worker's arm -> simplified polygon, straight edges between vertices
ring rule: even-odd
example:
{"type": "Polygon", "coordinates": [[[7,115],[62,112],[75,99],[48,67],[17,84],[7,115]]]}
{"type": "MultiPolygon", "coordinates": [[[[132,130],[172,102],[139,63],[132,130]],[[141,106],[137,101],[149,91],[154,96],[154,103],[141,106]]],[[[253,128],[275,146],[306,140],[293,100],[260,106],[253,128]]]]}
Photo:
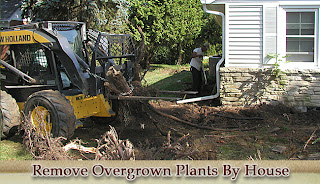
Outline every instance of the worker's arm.
{"type": "Polygon", "coordinates": [[[203,55],[199,55],[195,52],[194,51],[191,55],[192,58],[201,57],[199,58],[203,57],[203,55]]]}

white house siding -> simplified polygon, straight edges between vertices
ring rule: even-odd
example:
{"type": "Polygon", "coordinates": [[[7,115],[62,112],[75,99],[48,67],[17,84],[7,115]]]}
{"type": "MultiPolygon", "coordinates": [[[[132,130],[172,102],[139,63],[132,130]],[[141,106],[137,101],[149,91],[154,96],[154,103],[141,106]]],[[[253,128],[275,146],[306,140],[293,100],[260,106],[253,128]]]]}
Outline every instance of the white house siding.
{"type": "Polygon", "coordinates": [[[242,67],[244,68],[261,67],[262,63],[263,53],[263,5],[231,5],[226,6],[226,22],[227,26],[226,51],[226,67],[242,67]]]}
{"type": "MultiPolygon", "coordinates": [[[[320,0],[309,0],[305,1],[291,0],[261,0],[257,1],[253,0],[203,0],[203,4],[217,4],[225,6],[225,67],[220,67],[220,99],[223,105],[240,106],[249,106],[263,103],[272,104],[282,103],[291,106],[297,107],[302,110],[306,110],[309,108],[320,107],[320,22],[320,0]],[[287,42],[286,38],[291,36],[287,35],[287,12],[314,12],[315,18],[314,31],[314,35],[302,34],[292,36],[297,37],[314,38],[314,62],[305,59],[301,60],[297,59],[287,63],[279,56],[280,67],[283,72],[278,76],[274,75],[273,69],[276,59],[269,59],[267,54],[277,54],[282,56],[291,54],[287,50],[287,42]]],[[[299,52],[295,55],[307,55],[303,52],[299,52]]],[[[309,51],[308,55],[313,54],[309,51]]]]}

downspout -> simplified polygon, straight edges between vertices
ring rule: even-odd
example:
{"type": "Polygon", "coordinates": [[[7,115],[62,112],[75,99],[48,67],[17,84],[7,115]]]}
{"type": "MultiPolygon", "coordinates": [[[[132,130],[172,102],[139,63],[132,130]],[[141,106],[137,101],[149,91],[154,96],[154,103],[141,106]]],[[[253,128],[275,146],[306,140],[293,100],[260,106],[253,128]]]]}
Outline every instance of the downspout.
{"type": "Polygon", "coordinates": [[[208,13],[218,15],[222,17],[222,56],[218,63],[217,62],[216,71],[216,84],[217,90],[216,94],[208,96],[193,98],[182,100],[177,101],[177,103],[187,103],[200,101],[214,99],[219,97],[220,93],[220,66],[224,60],[225,58],[225,15],[221,12],[209,10],[208,11],[207,6],[205,3],[203,6],[203,10],[208,13]]]}

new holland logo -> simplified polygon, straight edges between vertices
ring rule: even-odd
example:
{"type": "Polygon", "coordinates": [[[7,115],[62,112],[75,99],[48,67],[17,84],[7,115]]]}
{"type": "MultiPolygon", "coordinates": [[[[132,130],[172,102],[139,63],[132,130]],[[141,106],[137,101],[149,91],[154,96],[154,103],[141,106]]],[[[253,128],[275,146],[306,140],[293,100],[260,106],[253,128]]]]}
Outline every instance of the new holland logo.
{"type": "Polygon", "coordinates": [[[15,42],[26,42],[31,41],[31,35],[16,35],[14,36],[2,36],[0,37],[0,41],[1,43],[6,42],[10,43],[15,42]]]}
{"type": "Polygon", "coordinates": [[[13,31],[4,31],[0,32],[0,45],[4,45],[19,44],[25,44],[42,43],[47,43],[51,42],[44,37],[32,31],[25,30],[21,30],[17,31],[15,30],[13,31]]]}

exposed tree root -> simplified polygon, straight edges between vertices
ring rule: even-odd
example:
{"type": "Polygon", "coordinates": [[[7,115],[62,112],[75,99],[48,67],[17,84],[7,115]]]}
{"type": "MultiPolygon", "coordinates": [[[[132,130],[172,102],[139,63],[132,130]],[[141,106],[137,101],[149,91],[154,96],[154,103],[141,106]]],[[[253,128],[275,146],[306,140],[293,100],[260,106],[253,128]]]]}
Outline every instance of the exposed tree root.
{"type": "Polygon", "coordinates": [[[252,130],[258,128],[258,126],[253,127],[244,129],[222,129],[206,126],[202,126],[195,124],[189,122],[178,118],[174,116],[161,112],[152,107],[150,104],[147,104],[150,110],[151,110],[160,115],[171,119],[181,123],[186,124],[193,127],[201,129],[211,130],[216,131],[247,131],[252,130]]]}
{"type": "Polygon", "coordinates": [[[213,114],[211,115],[216,116],[226,118],[240,120],[264,120],[264,118],[258,117],[238,117],[226,116],[216,113],[217,114],[213,114]]]}
{"type": "MultiPolygon", "coordinates": [[[[63,147],[63,143],[62,142],[67,139],[60,137],[56,138],[52,138],[49,133],[45,132],[40,132],[31,122],[25,121],[22,125],[22,128],[24,132],[24,144],[27,148],[33,157],[37,160],[72,160],[72,157],[61,147],[63,147]]],[[[25,119],[29,119],[31,118],[27,118],[25,119]]]]}
{"type": "MultiPolygon", "coordinates": [[[[82,157],[89,159],[82,154],[92,154],[95,156],[95,160],[134,160],[135,158],[133,144],[128,140],[123,141],[119,139],[116,130],[110,126],[110,131],[106,132],[101,139],[97,140],[98,146],[96,147],[87,147],[83,146],[81,140],[77,139],[72,141],[67,145],[63,145],[63,141],[67,139],[60,137],[56,138],[52,138],[52,135],[50,133],[44,132],[39,131],[31,122],[25,121],[22,126],[25,133],[24,138],[24,143],[27,148],[33,157],[37,160],[71,160],[78,159],[76,155],[70,153],[70,150],[77,150],[82,157]]],[[[42,121],[40,124],[44,124],[42,121]]]]}
{"type": "Polygon", "coordinates": [[[133,146],[133,144],[128,140],[123,141],[119,139],[116,131],[114,128],[110,126],[110,131],[107,132],[102,138],[103,139],[98,140],[98,145],[95,160],[134,160],[135,158],[133,146]]]}

